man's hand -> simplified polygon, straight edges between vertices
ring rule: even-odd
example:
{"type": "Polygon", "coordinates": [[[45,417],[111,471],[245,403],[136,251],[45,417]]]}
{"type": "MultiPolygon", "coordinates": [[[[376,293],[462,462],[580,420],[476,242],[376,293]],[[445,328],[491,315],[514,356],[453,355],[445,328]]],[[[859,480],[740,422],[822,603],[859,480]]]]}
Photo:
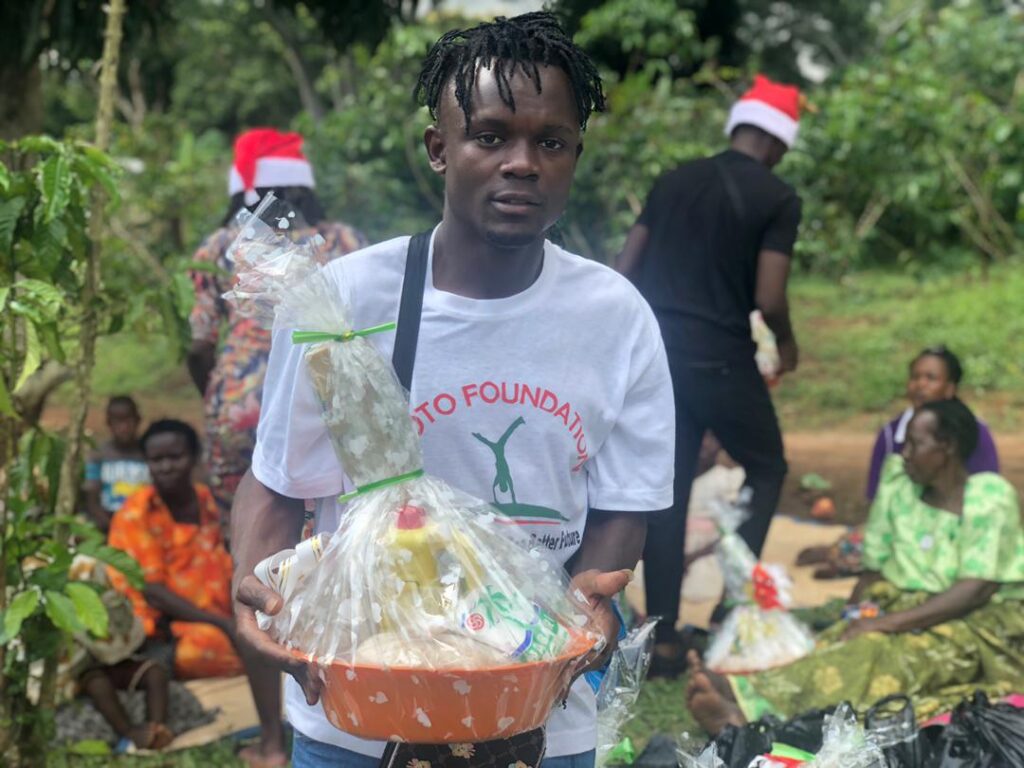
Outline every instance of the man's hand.
{"type": "Polygon", "coordinates": [[[581,672],[600,668],[617,646],[620,623],[612,607],[611,598],[623,590],[633,577],[632,570],[622,570],[607,572],[591,569],[577,574],[572,580],[572,586],[581,593],[593,610],[598,625],[607,640],[605,647],[581,672]]]}
{"type": "Polygon", "coordinates": [[[284,602],[281,596],[261,583],[255,576],[250,574],[244,577],[238,587],[235,615],[236,641],[274,667],[292,675],[302,688],[308,705],[313,705],[318,702],[322,685],[316,665],[303,660],[270,638],[268,634],[260,629],[256,621],[255,610],[271,616],[276,615],[281,609],[284,602]]]}

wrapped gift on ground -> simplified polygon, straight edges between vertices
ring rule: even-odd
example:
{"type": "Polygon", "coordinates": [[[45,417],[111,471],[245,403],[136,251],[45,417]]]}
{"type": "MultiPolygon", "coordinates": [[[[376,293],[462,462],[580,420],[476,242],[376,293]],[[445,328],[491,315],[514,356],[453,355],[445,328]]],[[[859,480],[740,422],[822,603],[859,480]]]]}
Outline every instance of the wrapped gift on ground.
{"type": "Polygon", "coordinates": [[[808,627],[789,613],[791,581],[781,566],[760,563],[736,531],[745,516],[746,497],[742,496],[736,504],[721,501],[717,516],[721,537],[716,548],[726,586],[726,599],[734,605],[706,651],[705,660],[710,669],[723,674],[738,674],[758,671],[788,664],[810,653],[816,644],[808,627]]]}

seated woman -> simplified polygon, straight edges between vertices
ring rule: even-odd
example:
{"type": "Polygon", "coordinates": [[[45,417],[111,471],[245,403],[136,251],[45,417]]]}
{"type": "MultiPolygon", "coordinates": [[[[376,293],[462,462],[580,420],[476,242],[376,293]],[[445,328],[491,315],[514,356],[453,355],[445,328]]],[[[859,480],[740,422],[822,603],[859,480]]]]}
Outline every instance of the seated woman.
{"type": "MultiPolygon", "coordinates": [[[[901,452],[906,439],[907,427],[916,410],[926,403],[955,398],[964,373],[959,358],[943,344],[926,348],[911,361],[906,386],[906,395],[909,405],[902,414],[887,424],[879,431],[872,451],[865,494],[868,502],[873,502],[877,493],[883,467],[888,457],[901,452]]],[[[863,545],[862,531],[856,530],[844,535],[831,547],[812,547],[801,552],[797,561],[798,565],[824,564],[814,575],[818,578],[835,578],[859,574],[862,569],[861,561],[863,545]]],[[[965,463],[968,473],[999,472],[999,461],[995,443],[988,426],[978,419],[978,443],[965,463]]]]}
{"type": "Polygon", "coordinates": [[[694,670],[687,691],[687,704],[700,724],[714,735],[728,724],[741,724],[770,713],[783,717],[849,700],[858,711],[895,692],[909,694],[921,719],[950,708],[978,688],[995,697],[1024,689],[1024,537],[1016,493],[1009,483],[994,473],[969,474],[966,464],[978,441],[977,420],[960,400],[950,399],[921,405],[910,422],[902,455],[888,458],[865,534],[864,562],[866,570],[852,594],[851,603],[867,598],[881,606],[882,615],[837,625],[823,634],[814,653],[788,666],[749,675],[721,676],[704,669],[695,653],[689,658],[694,670]]]}
{"type": "Polygon", "coordinates": [[[210,490],[205,485],[192,483],[192,474],[201,448],[195,430],[180,420],[158,420],[149,426],[140,442],[154,482],[129,497],[110,523],[109,544],[130,554],[140,564],[147,584],[141,593],[131,588],[120,573],[111,571],[112,584],[131,599],[135,612],[142,620],[149,650],[164,648],[177,679],[238,675],[244,670],[234,647],[234,626],[230,597],[231,559],[222,543],[219,512],[210,490]]]}

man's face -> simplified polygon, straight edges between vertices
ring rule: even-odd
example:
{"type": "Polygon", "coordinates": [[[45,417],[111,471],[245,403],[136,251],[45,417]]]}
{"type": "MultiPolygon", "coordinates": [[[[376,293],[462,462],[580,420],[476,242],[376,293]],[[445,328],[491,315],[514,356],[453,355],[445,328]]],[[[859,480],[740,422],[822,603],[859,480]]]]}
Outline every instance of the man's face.
{"type": "Polygon", "coordinates": [[[438,125],[427,129],[425,140],[433,169],[445,176],[447,213],[492,245],[511,248],[526,246],[541,237],[563,213],[568,199],[578,156],[582,149],[579,121],[568,77],[559,67],[540,66],[541,92],[518,68],[508,81],[516,107],[515,113],[502,101],[493,70],[480,67],[474,84],[468,133],[462,111],[455,100],[453,84],[448,87],[439,105],[438,125]]]}

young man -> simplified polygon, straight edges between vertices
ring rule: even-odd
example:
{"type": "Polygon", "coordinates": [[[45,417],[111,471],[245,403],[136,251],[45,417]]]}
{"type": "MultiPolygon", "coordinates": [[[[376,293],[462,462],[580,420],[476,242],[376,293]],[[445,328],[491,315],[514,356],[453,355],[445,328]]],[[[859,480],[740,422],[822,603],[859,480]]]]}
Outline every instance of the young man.
{"type": "MultiPolygon", "coordinates": [[[[577,585],[594,602],[608,638],[618,630],[608,599],[624,586],[642,550],[648,513],[671,505],[673,427],[671,382],[656,320],[637,291],[612,270],[573,255],[545,240],[545,234],[565,209],[589,114],[603,105],[602,85],[592,64],[548,14],[534,13],[444,35],[427,55],[417,89],[436,121],[423,134],[431,165],[445,180],[445,213],[432,238],[409,406],[422,434],[426,470],[495,505],[519,524],[512,527],[569,568],[577,585]]],[[[360,741],[330,726],[317,703],[320,685],[314,673],[256,629],[252,609],[277,612],[281,599],[250,576],[254,565],[269,554],[294,545],[303,521],[303,499],[317,499],[318,529],[332,529],[340,513],[333,499],[347,484],[330,445],[299,349],[283,331],[273,341],[252,472],[242,483],[233,509],[233,539],[239,580],[237,622],[251,657],[289,672],[287,710],[296,731],[293,766],[375,766],[384,745],[360,741]]],[[[358,252],[325,268],[354,298],[354,327],[365,327],[397,318],[409,238],[404,236],[358,252]]],[[[546,766],[591,766],[596,739],[595,698],[584,680],[576,681],[565,709],[557,708],[548,725],[546,766]]],[[[385,357],[392,354],[393,335],[380,333],[373,340],[385,357]]]]}
{"type": "Polygon", "coordinates": [[[739,531],[756,554],[761,551],[787,470],[780,431],[768,390],[755,362],[755,345],[751,338],[750,314],[757,307],[777,339],[782,374],[797,366],[797,346],[790,323],[786,290],[791,255],[801,214],[800,200],[794,190],[771,172],[795,140],[798,126],[799,90],[758,76],[753,87],[732,109],[726,130],[731,148],[715,156],[689,162],[661,177],[651,192],[641,216],[629,234],[617,268],[632,279],[655,310],[668,350],[676,400],[675,505],[669,513],[651,520],[652,530],[643,555],[648,614],[660,616],[652,674],[676,675],[685,664],[674,626],[678,616],[688,498],[704,431],[711,430],[731,457],[743,466],[753,495],[751,517],[739,531]]]}

